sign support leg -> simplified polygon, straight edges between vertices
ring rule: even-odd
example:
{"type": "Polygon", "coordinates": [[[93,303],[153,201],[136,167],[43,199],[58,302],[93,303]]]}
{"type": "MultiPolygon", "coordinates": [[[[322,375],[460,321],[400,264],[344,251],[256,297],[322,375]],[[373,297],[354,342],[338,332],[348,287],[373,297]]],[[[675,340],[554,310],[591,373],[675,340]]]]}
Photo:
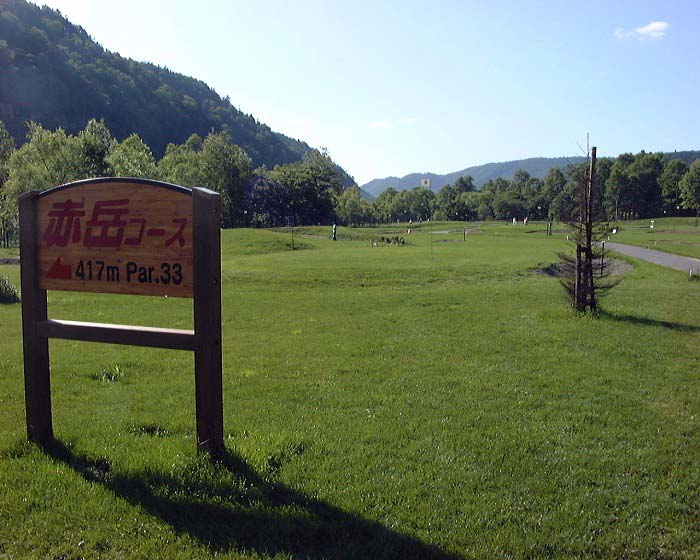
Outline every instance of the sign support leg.
{"type": "Polygon", "coordinates": [[[38,192],[32,190],[19,198],[20,222],[20,240],[22,307],[24,370],[27,435],[29,440],[48,447],[53,441],[49,364],[48,338],[37,336],[37,322],[47,321],[47,300],[46,291],[39,289],[37,253],[37,221],[36,204],[38,192]]]}
{"type": "Polygon", "coordinates": [[[195,371],[196,425],[198,450],[207,452],[214,458],[220,456],[223,451],[222,346],[221,335],[221,236],[220,230],[221,210],[219,194],[193,188],[194,282],[195,371]]]}

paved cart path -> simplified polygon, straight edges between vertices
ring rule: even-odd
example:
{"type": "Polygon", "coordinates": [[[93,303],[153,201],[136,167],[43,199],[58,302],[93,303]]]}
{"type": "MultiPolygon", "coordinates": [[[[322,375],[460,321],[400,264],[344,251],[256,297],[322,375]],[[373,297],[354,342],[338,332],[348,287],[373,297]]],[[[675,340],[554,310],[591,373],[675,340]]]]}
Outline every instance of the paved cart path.
{"type": "Polygon", "coordinates": [[[612,250],[624,255],[629,256],[670,268],[687,272],[692,270],[694,274],[700,274],[700,259],[672,254],[642,247],[612,242],[605,242],[606,249],[612,250]]]}

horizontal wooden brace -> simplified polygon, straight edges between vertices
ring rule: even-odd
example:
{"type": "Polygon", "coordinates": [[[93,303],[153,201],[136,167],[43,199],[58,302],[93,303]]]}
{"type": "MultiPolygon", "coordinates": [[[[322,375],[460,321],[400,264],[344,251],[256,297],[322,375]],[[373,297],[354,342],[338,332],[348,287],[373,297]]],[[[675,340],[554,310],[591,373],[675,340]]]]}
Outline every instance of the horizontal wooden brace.
{"type": "Polygon", "coordinates": [[[194,351],[195,347],[195,334],[193,330],[183,330],[121,325],[83,322],[59,320],[44,320],[36,323],[37,335],[42,338],[52,338],[137,346],[194,351]]]}

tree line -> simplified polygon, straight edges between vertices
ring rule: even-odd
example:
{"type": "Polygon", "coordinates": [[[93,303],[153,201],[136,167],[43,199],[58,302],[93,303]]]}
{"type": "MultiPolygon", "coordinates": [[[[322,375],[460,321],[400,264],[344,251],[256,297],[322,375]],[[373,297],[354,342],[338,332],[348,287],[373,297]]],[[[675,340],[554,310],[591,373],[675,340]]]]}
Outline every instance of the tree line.
{"type": "MultiPolygon", "coordinates": [[[[523,170],[517,171],[511,179],[501,177],[488,181],[480,191],[476,190],[472,177],[467,175],[435,192],[423,186],[401,191],[389,187],[371,203],[360,198],[359,189],[347,189],[339,199],[336,212],[341,222],[350,224],[433,219],[459,221],[481,220],[542,219],[569,222],[576,218],[579,207],[580,177],[584,175],[586,162],[561,168],[553,166],[542,180],[523,170]]],[[[700,215],[700,160],[696,160],[689,166],[682,160],[656,153],[642,152],[635,155],[627,153],[615,158],[598,158],[594,205],[607,220],[615,221],[637,218],[686,215],[690,212],[700,215]]]]}
{"type": "MultiPolygon", "coordinates": [[[[243,148],[233,143],[228,132],[210,132],[205,138],[193,133],[183,144],[168,143],[162,158],[156,160],[151,149],[136,133],[120,141],[114,138],[104,121],[91,119],[78,134],[72,135],[60,128],[49,130],[36,123],[27,123],[27,140],[19,149],[0,120],[0,239],[7,245],[17,230],[17,199],[26,190],[43,190],[75,180],[104,176],[141,177],[161,180],[189,187],[203,186],[221,193],[224,207],[223,227],[253,226],[258,227],[338,223],[351,226],[403,221],[438,220],[505,220],[526,218],[571,221],[578,210],[580,176],[583,164],[551,169],[542,180],[520,169],[511,179],[497,178],[488,182],[478,192],[471,177],[465,176],[435,192],[425,186],[399,191],[389,187],[373,201],[365,199],[357,186],[345,187],[345,172],[334,163],[325,150],[309,150],[300,161],[267,168],[263,166],[254,169],[252,160],[243,148]]],[[[596,172],[596,199],[593,203],[608,220],[615,220],[693,213],[700,216],[700,159],[689,166],[682,160],[656,153],[640,153],[599,160],[596,172]]]]}

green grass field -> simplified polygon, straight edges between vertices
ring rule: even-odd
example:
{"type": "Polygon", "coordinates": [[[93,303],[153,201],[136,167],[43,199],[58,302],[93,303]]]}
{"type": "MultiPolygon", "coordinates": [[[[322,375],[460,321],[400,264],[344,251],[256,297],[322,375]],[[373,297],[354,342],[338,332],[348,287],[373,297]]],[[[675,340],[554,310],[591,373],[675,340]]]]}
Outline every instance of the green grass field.
{"type": "MultiPolygon", "coordinates": [[[[681,273],[638,262],[605,300],[599,317],[578,316],[569,308],[557,280],[532,270],[556,260],[555,252],[569,248],[563,232],[547,239],[542,223],[522,228],[471,223],[464,243],[463,224],[415,225],[405,236],[406,226],[357,230],[339,228],[339,242],[329,240],[330,227],[295,230],[293,252],[290,232],[239,230],[223,232],[224,395],[227,460],[215,467],[195,454],[193,364],[190,353],[61,341],[51,341],[53,412],[58,446],[49,453],[25,442],[20,305],[0,306],[0,558],[243,558],[700,558],[700,285],[681,273]],[[404,236],[406,245],[373,244],[378,236],[404,236]]],[[[52,318],[192,328],[191,303],[180,300],[51,292],[48,311],[52,318]]],[[[0,265],[0,274],[18,283],[19,267],[0,265]]]]}

